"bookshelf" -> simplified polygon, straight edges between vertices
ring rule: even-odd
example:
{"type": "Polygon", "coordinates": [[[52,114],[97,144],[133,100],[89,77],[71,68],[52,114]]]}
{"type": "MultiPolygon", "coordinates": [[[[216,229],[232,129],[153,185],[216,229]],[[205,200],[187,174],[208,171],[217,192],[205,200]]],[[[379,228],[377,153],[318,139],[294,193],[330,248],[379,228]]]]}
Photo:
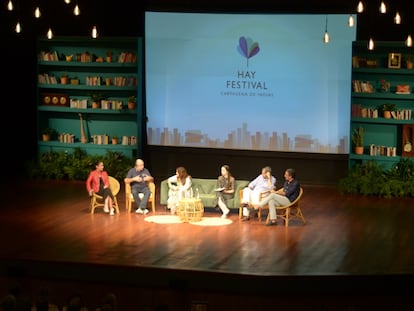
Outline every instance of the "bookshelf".
{"type": "Polygon", "coordinates": [[[386,168],[391,168],[395,163],[399,162],[401,157],[414,157],[414,152],[407,152],[409,143],[414,145],[414,133],[412,129],[414,125],[414,69],[407,62],[414,54],[412,49],[399,42],[376,42],[375,50],[369,51],[365,41],[355,41],[353,44],[351,114],[350,135],[355,128],[360,127],[364,128],[364,154],[358,155],[354,153],[354,147],[351,140],[350,145],[349,167],[367,161],[376,161],[386,168]],[[385,104],[395,105],[395,110],[391,112],[391,118],[386,118],[380,107],[385,104]]]}
{"type": "Polygon", "coordinates": [[[91,155],[105,154],[108,150],[122,153],[126,156],[133,158],[141,156],[142,152],[142,116],[143,112],[142,97],[142,38],[122,37],[105,37],[93,39],[89,37],[56,37],[50,40],[42,37],[37,39],[37,117],[38,149],[39,154],[49,151],[63,151],[72,152],[74,148],[81,148],[91,155]],[[49,141],[42,141],[42,133],[47,127],[56,130],[56,135],[49,141]],[[128,109],[128,97],[136,97],[137,104],[134,109],[128,109]],[[112,144],[112,137],[118,137],[119,144],[112,144]]]}

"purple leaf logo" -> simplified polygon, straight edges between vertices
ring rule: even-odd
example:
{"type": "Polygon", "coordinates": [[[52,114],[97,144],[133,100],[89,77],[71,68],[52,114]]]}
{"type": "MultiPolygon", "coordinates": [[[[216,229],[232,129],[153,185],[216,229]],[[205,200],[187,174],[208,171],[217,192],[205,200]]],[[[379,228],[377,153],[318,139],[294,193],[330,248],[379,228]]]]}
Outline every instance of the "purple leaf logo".
{"type": "Polygon", "coordinates": [[[257,42],[253,42],[251,38],[243,36],[239,38],[239,45],[237,46],[237,50],[242,56],[246,58],[247,66],[247,68],[249,63],[248,63],[250,58],[256,55],[260,50],[259,45],[257,42]]]}

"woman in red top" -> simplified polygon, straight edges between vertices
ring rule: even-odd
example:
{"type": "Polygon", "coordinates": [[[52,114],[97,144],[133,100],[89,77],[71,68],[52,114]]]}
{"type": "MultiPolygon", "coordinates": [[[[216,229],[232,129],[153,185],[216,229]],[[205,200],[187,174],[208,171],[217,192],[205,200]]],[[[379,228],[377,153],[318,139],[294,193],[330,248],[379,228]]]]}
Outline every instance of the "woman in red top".
{"type": "Polygon", "coordinates": [[[103,197],[104,201],[104,212],[109,213],[114,216],[113,200],[114,198],[110,188],[108,173],[104,170],[104,166],[103,161],[98,161],[95,165],[95,170],[91,171],[87,179],[86,184],[86,188],[90,196],[95,193],[103,197]]]}

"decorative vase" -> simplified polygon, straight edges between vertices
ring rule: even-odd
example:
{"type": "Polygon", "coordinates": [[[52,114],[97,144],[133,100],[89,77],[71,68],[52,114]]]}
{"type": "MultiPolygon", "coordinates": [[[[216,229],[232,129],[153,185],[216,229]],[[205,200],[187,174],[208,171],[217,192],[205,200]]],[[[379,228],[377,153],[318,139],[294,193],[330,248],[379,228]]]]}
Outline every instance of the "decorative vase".
{"type": "Polygon", "coordinates": [[[362,155],[364,151],[364,147],[362,146],[356,146],[355,149],[355,154],[357,154],[362,155]]]}
{"type": "Polygon", "coordinates": [[[136,103],[134,102],[128,102],[128,109],[130,109],[131,110],[136,108],[136,103]]]}
{"type": "Polygon", "coordinates": [[[408,69],[412,69],[413,67],[413,62],[411,61],[406,61],[406,68],[408,69]]]}
{"type": "Polygon", "coordinates": [[[42,134],[42,140],[45,141],[50,141],[51,140],[51,136],[48,134],[42,134]]]}

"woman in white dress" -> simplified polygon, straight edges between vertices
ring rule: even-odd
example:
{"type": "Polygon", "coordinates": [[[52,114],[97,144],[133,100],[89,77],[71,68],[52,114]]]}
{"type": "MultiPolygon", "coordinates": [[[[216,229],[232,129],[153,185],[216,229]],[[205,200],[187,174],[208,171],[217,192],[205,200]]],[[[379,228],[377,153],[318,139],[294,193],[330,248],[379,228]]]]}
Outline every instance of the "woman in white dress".
{"type": "Polygon", "coordinates": [[[187,198],[193,197],[192,182],[192,177],[188,174],[186,169],[183,167],[176,167],[176,174],[168,178],[168,185],[169,189],[167,203],[167,208],[170,210],[171,214],[175,214],[177,209],[178,203],[181,198],[187,198]]]}

